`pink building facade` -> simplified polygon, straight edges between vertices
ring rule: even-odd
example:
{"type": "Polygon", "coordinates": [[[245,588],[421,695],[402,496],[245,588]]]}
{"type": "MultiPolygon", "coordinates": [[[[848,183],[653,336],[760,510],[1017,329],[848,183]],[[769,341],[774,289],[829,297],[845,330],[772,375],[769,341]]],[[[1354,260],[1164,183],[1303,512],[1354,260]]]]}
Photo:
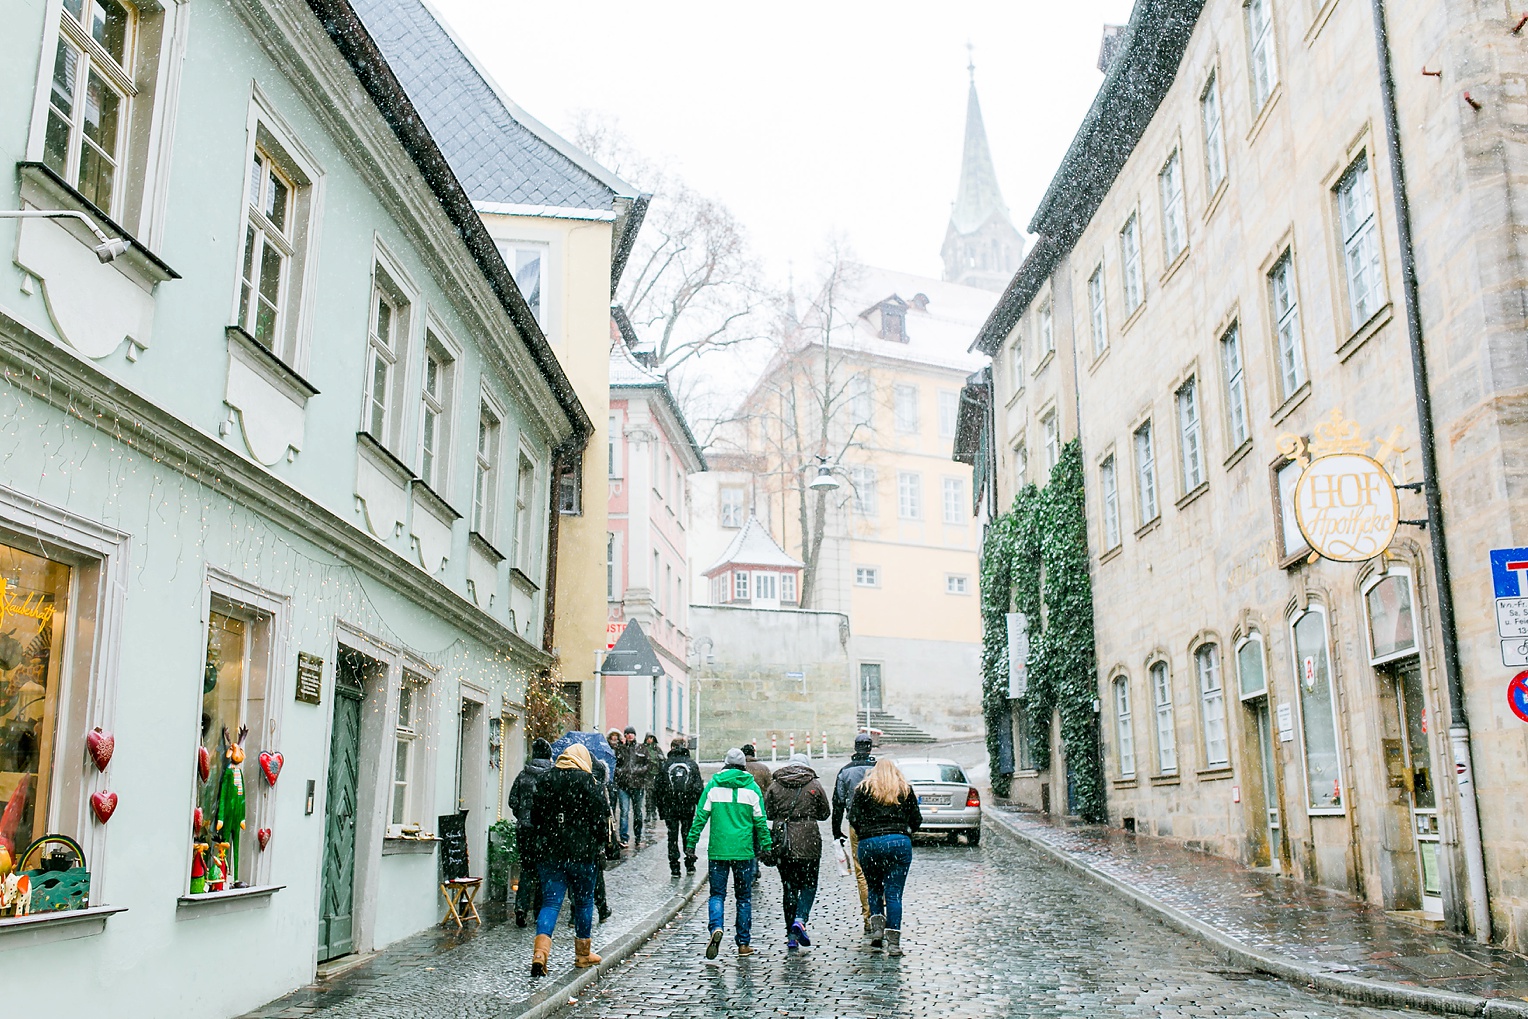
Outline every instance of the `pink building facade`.
{"type": "Polygon", "coordinates": [[[689,475],[706,470],[705,460],[663,375],[645,364],[618,338],[613,342],[610,359],[609,488],[606,579],[609,628],[607,643],[613,644],[626,621],[639,620],[667,674],[661,677],[605,677],[596,713],[603,731],[632,725],[640,734],[655,733],[666,751],[669,739],[693,732],[688,657],[690,636],[688,575],[689,475]]]}

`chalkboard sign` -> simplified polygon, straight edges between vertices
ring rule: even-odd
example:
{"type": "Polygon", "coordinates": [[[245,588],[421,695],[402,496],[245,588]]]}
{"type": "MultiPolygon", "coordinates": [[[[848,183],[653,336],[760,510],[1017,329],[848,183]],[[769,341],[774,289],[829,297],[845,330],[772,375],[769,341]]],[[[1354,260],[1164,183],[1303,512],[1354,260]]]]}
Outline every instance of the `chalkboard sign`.
{"type": "Polygon", "coordinates": [[[470,877],[466,828],[467,810],[463,809],[459,813],[439,816],[437,832],[441,842],[439,857],[442,881],[448,881],[470,877]]]}

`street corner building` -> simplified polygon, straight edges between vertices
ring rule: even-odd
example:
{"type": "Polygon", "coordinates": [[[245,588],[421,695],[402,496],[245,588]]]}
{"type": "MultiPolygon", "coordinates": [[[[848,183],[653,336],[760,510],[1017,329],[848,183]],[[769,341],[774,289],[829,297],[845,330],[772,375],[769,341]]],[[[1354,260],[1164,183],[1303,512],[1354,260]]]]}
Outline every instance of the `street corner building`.
{"type": "Polygon", "coordinates": [[[1525,276],[1512,239],[1521,228],[1509,195],[1525,158],[1513,139],[1522,51],[1495,47],[1514,27],[1486,10],[1433,3],[1160,0],[1140,3],[1109,56],[1103,86],[1030,225],[1035,244],[976,341],[992,363],[970,378],[963,400],[956,456],[974,464],[988,519],[986,674],[993,744],[1011,750],[1010,795],[1039,809],[1076,813],[1241,860],[1519,949],[1528,944],[1527,819],[1515,804],[1528,712],[1514,713],[1508,682],[1524,668],[1511,554],[1528,544],[1528,362],[1522,347],[1525,276]],[[1373,483],[1359,502],[1381,540],[1338,548],[1330,465],[1341,454],[1373,483]],[[1093,637],[1082,685],[1034,685],[1056,671],[1057,625],[1093,637]],[[1074,538],[1035,537],[1035,523],[1065,506],[1081,514],[1074,538]]]}
{"type": "Polygon", "coordinates": [[[0,949],[14,1007],[39,1012],[66,986],[72,1011],[98,1013],[131,1001],[134,1014],[239,1014],[312,979],[317,962],[382,946],[437,922],[440,821],[463,817],[472,869],[484,873],[488,824],[503,816],[507,762],[524,758],[520,703],[528,676],[551,665],[555,466],[577,461],[594,427],[474,205],[357,14],[345,0],[239,0],[226,4],[36,1],[8,11],[0,150],[15,172],[0,214],[0,245],[15,254],[0,271],[0,949]]]}

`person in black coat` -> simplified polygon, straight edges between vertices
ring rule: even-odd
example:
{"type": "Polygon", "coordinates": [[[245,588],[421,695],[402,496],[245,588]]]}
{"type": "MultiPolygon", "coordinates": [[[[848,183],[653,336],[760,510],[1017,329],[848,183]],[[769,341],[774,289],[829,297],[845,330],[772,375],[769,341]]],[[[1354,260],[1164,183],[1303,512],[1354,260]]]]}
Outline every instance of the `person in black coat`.
{"type": "Polygon", "coordinates": [[[890,759],[881,759],[856,789],[847,813],[858,840],[858,859],[866,878],[871,911],[869,944],[878,949],[884,942],[888,956],[901,956],[902,894],[912,860],[911,835],[921,828],[922,814],[915,792],[895,764],[890,759]]]}
{"type": "MultiPolygon", "coordinates": [[[[671,874],[677,877],[680,873],[680,845],[692,824],[705,784],[698,766],[691,756],[685,739],[675,737],[671,743],[671,749],[655,776],[653,790],[659,813],[667,828],[667,840],[671,874]]],[[[697,859],[693,852],[687,852],[684,857],[686,869],[692,873],[696,870],[697,859]]]]}
{"type": "Polygon", "coordinates": [[[540,908],[540,886],[534,846],[534,819],[531,802],[537,779],[553,769],[551,744],[543,738],[533,740],[531,758],[516,777],[509,793],[508,804],[517,818],[516,845],[519,857],[520,875],[515,897],[515,923],[520,928],[527,926],[528,914],[540,908]]]}
{"type": "Polygon", "coordinates": [[[564,897],[571,891],[575,933],[575,967],[588,968],[602,961],[591,949],[595,883],[608,834],[609,816],[607,799],[595,780],[589,751],[583,745],[575,744],[562,753],[553,769],[538,778],[531,797],[535,850],[544,898],[538,915],[531,970],[532,977],[546,975],[552,936],[564,897]]]}

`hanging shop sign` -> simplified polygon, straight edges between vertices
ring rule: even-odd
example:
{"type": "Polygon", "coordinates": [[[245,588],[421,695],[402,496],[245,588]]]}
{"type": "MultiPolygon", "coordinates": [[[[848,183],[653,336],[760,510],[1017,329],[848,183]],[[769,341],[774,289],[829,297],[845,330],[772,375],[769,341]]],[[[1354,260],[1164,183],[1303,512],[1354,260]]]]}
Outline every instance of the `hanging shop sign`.
{"type": "Polygon", "coordinates": [[[1362,562],[1384,553],[1394,538],[1400,519],[1396,482],[1385,462],[1404,463],[1399,427],[1385,440],[1373,441],[1361,438],[1358,424],[1344,418],[1341,411],[1333,410],[1329,419],[1316,426],[1309,444],[1302,436],[1284,435],[1277,440],[1280,450],[1301,468],[1294,490],[1293,507],[1296,525],[1315,556],[1341,562],[1362,562]]]}

